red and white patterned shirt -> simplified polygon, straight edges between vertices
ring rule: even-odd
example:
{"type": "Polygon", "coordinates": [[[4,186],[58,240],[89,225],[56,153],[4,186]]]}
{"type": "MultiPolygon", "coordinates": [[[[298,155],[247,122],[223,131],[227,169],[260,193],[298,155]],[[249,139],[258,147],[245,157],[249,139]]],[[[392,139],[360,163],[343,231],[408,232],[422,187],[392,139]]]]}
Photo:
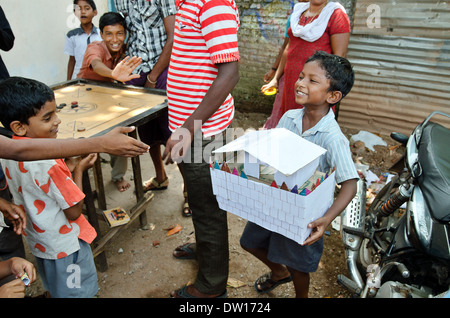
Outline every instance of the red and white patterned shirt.
{"type": "MultiPolygon", "coordinates": [[[[237,39],[237,33],[239,26],[239,14],[234,0],[182,0],[177,2],[177,10],[174,34],[174,39],[168,75],[167,88],[169,115],[169,128],[173,131],[182,125],[185,121],[197,108],[219,72],[216,64],[237,61],[239,60],[239,55],[237,39]]],[[[208,137],[214,135],[226,129],[233,119],[234,115],[234,101],[230,93],[221,106],[202,126],[203,136],[208,137]]]]}
{"type": "MultiPolygon", "coordinates": [[[[85,195],[72,180],[70,172],[63,159],[20,162],[12,160],[1,159],[1,164],[4,170],[9,189],[14,199],[14,203],[20,206],[27,214],[27,225],[24,234],[32,254],[37,257],[47,259],[57,259],[65,257],[80,249],[78,238],[90,243],[96,237],[97,233],[82,214],[76,221],[69,221],[63,211],[84,199],[85,195]]],[[[24,138],[14,136],[13,139],[24,139],[24,138]]]]}

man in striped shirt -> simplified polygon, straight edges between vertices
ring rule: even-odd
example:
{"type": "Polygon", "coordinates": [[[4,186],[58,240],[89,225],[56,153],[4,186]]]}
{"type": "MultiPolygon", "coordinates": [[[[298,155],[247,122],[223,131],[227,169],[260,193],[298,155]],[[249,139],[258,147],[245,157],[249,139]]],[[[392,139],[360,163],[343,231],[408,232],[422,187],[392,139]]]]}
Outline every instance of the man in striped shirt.
{"type": "Polygon", "coordinates": [[[166,145],[163,157],[169,163],[176,161],[181,163],[186,182],[196,236],[196,255],[199,265],[198,273],[194,284],[172,292],[171,297],[215,297],[226,296],[226,286],[228,275],[228,236],[226,212],[220,209],[212,190],[209,166],[204,150],[211,141],[211,137],[217,138],[228,127],[234,116],[234,102],[230,93],[239,79],[238,66],[239,54],[237,42],[237,33],[239,25],[239,16],[234,0],[178,0],[174,36],[174,41],[168,74],[167,91],[169,110],[169,127],[173,133],[166,145]],[[202,157],[193,156],[201,150],[202,157]]]}

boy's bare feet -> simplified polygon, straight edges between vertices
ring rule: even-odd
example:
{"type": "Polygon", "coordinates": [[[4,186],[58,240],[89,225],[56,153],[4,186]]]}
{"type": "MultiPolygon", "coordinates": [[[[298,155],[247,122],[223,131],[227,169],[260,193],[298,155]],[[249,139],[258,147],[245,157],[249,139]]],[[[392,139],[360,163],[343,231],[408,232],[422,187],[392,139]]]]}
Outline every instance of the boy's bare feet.
{"type": "Polygon", "coordinates": [[[121,178],[121,179],[114,182],[116,184],[117,188],[120,192],[123,192],[130,188],[131,185],[125,179],[121,178]]]}

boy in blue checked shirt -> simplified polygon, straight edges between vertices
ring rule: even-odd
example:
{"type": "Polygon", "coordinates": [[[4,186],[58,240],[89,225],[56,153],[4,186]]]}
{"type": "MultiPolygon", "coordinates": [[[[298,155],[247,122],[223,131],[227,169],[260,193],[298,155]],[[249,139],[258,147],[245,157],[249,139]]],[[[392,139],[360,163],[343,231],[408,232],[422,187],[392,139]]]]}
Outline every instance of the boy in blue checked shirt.
{"type": "Polygon", "coordinates": [[[281,284],[293,281],[297,297],[308,297],[309,284],[310,278],[309,273],[316,271],[319,262],[323,251],[323,235],[326,228],[345,208],[356,194],[358,175],[352,159],[348,141],[341,131],[335,119],[331,106],[335,104],[348,94],[354,84],[354,73],[350,63],[344,58],[319,51],[308,59],[295,85],[295,95],[296,103],[304,106],[304,108],[291,110],[285,113],[278,124],[277,128],[286,128],[296,133],[305,139],[321,146],[328,151],[320,159],[319,170],[328,172],[331,168],[336,167],[336,181],[341,187],[340,191],[334,202],[324,216],[312,222],[307,226],[313,230],[302,245],[279,234],[268,230],[249,221],[241,238],[241,246],[260,260],[272,270],[255,281],[255,290],[260,294],[268,292],[281,284]]]}

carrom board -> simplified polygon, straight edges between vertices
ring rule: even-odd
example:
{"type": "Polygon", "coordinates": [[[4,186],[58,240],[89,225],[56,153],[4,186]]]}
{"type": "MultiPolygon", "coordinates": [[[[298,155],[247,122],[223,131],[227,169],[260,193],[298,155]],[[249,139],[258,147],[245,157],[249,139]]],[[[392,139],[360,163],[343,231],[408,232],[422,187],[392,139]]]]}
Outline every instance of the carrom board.
{"type": "Polygon", "coordinates": [[[125,126],[141,124],[148,120],[152,117],[156,117],[158,112],[167,107],[165,91],[148,89],[132,86],[81,80],[75,80],[59,84],[52,87],[55,94],[55,99],[57,107],[57,114],[61,121],[59,127],[58,138],[76,138],[96,136],[104,133],[117,126],[125,126]],[[73,107],[71,102],[76,102],[77,106],[73,107]]]}

